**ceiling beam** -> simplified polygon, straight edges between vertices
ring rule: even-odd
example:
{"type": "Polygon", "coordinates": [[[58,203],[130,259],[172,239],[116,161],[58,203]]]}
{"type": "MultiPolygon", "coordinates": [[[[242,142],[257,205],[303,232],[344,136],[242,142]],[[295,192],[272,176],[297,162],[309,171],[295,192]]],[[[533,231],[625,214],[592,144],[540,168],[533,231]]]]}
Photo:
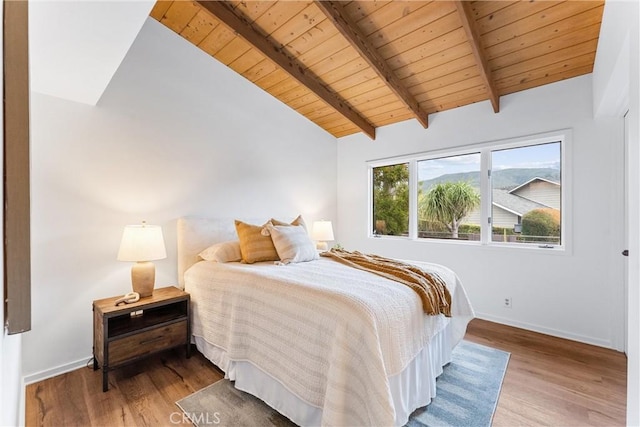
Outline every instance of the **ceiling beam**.
{"type": "Polygon", "coordinates": [[[473,54],[486,88],[495,113],[499,113],[499,95],[493,79],[490,67],[484,53],[478,29],[470,7],[470,2],[461,0],[454,0],[461,22],[471,46],[473,54]]]}
{"type": "Polygon", "coordinates": [[[252,25],[246,18],[236,15],[225,1],[197,1],[201,6],[213,15],[231,30],[240,36],[269,59],[280,67],[292,77],[337,111],[372,139],[375,139],[375,127],[348,105],[345,100],[340,97],[326,86],[300,62],[294,57],[289,55],[282,46],[274,43],[252,25]]]}
{"type": "Polygon", "coordinates": [[[346,12],[341,2],[335,1],[315,0],[316,5],[334,24],[339,31],[386,84],[411,111],[424,128],[428,128],[428,114],[421,108],[416,100],[390,67],[387,62],[379,53],[375,47],[369,42],[364,34],[360,30],[355,22],[346,12]]]}

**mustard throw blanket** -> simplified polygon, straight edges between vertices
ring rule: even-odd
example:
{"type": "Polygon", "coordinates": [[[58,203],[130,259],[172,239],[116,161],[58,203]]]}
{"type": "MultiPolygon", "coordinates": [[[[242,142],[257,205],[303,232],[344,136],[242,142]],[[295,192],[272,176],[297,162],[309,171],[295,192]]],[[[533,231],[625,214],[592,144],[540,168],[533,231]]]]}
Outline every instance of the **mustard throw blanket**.
{"type": "Polygon", "coordinates": [[[362,270],[367,271],[403,284],[409,287],[417,293],[422,302],[424,312],[431,315],[443,314],[447,317],[451,317],[451,296],[443,280],[435,273],[429,273],[414,265],[376,255],[364,254],[356,251],[352,252],[334,248],[329,251],[321,253],[322,256],[331,258],[346,265],[362,270]]]}

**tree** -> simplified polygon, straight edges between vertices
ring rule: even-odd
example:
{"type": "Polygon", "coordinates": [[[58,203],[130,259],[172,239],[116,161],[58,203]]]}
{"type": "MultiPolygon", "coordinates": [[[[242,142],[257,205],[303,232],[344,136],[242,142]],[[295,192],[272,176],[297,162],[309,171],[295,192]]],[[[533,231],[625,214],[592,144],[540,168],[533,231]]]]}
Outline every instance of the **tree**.
{"type": "MultiPolygon", "coordinates": [[[[552,208],[543,208],[533,210],[522,216],[522,236],[536,236],[540,237],[545,236],[560,237],[560,211],[552,208]]],[[[546,239],[535,239],[535,237],[531,240],[548,240],[546,239]]]]}
{"type": "Polygon", "coordinates": [[[408,230],[409,202],[409,172],[407,163],[388,166],[373,168],[373,204],[374,226],[384,230],[375,230],[383,234],[394,235],[406,234],[408,230]]]}
{"type": "Polygon", "coordinates": [[[427,193],[420,195],[419,204],[419,214],[422,219],[439,222],[445,225],[451,233],[452,238],[458,238],[458,231],[461,220],[477,207],[480,203],[480,195],[470,183],[465,181],[450,182],[440,183],[431,188],[427,193]]]}

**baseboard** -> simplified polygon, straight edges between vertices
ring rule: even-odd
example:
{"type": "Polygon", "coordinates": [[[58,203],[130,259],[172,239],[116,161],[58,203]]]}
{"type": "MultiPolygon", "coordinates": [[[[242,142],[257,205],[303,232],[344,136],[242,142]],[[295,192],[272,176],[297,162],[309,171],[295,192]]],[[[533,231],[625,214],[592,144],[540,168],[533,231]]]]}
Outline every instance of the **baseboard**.
{"type": "Polygon", "coordinates": [[[82,359],[62,365],[49,369],[41,371],[25,376],[23,380],[25,386],[31,384],[68,372],[75,370],[82,367],[86,367],[88,362],[91,360],[92,356],[90,355],[82,359]]]}
{"type": "Polygon", "coordinates": [[[480,319],[515,327],[552,336],[588,344],[615,350],[618,351],[610,340],[604,340],[592,337],[569,333],[564,331],[544,327],[537,325],[520,322],[483,313],[476,312],[476,317],[480,319]]]}

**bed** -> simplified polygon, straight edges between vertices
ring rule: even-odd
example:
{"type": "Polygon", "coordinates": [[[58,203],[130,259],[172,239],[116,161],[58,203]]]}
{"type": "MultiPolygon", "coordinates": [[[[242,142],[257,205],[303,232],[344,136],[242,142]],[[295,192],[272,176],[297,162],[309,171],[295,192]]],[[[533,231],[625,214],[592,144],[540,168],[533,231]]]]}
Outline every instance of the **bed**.
{"type": "Polygon", "coordinates": [[[450,360],[452,350],[464,335],[467,323],[473,318],[473,311],[464,290],[457,277],[450,269],[436,264],[414,263],[427,270],[435,272],[446,282],[452,301],[452,317],[428,316],[423,313],[420,300],[412,290],[388,279],[323,258],[314,261],[279,265],[269,262],[250,264],[202,261],[197,254],[214,243],[237,239],[233,221],[199,218],[180,218],[178,222],[178,269],[180,285],[192,295],[192,339],[200,352],[222,370],[238,389],[255,395],[299,425],[404,425],[413,411],[428,404],[435,395],[435,379],[450,360]]]}

